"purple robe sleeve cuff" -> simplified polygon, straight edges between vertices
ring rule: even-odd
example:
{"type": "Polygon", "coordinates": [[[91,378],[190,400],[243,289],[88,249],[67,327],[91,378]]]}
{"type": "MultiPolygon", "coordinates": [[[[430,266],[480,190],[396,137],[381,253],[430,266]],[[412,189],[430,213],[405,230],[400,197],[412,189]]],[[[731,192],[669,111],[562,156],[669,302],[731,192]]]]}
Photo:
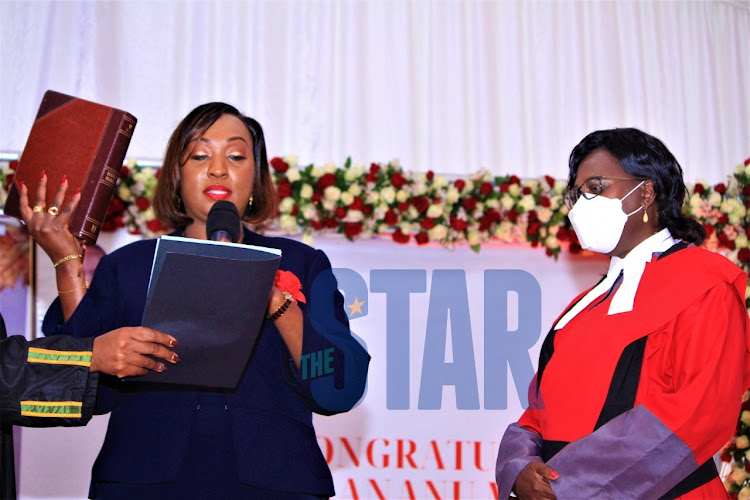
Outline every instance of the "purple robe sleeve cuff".
{"type": "Polygon", "coordinates": [[[540,454],[542,439],[540,435],[526,429],[514,422],[507,429],[500,443],[496,465],[496,481],[498,485],[498,499],[504,499],[508,498],[519,474],[530,462],[541,461],[540,454]]]}
{"type": "Polygon", "coordinates": [[[612,499],[658,499],[698,467],[691,449],[644,406],[640,405],[613,419],[593,433],[571,443],[553,457],[548,463],[560,475],[559,479],[550,482],[553,491],[558,499],[583,498],[612,499]]]}

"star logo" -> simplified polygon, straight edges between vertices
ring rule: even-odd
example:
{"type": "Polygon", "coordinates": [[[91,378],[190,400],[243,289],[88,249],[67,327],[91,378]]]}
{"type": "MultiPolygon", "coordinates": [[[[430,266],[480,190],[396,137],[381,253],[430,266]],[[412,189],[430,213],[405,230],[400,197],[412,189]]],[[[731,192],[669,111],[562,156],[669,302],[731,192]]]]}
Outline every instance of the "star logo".
{"type": "Polygon", "coordinates": [[[352,318],[355,313],[363,314],[361,308],[365,303],[365,301],[359,301],[357,297],[355,297],[353,304],[345,306],[351,309],[350,318],[351,316],[352,318]]]}

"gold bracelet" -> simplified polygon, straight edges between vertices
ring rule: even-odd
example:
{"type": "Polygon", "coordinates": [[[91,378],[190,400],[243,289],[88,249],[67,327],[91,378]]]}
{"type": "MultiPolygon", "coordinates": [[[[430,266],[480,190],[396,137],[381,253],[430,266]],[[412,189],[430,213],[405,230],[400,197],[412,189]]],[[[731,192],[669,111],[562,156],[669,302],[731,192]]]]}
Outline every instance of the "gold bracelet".
{"type": "Polygon", "coordinates": [[[86,280],[83,287],[79,287],[68,290],[64,290],[64,291],[58,289],[57,291],[59,295],[60,294],[70,293],[79,290],[83,289],[87,290],[89,288],[89,284],[86,280]]]}
{"type": "Polygon", "coordinates": [[[81,259],[83,258],[82,254],[72,254],[67,256],[66,256],[57,261],[53,264],[54,268],[56,268],[63,263],[73,259],[81,259]]]}

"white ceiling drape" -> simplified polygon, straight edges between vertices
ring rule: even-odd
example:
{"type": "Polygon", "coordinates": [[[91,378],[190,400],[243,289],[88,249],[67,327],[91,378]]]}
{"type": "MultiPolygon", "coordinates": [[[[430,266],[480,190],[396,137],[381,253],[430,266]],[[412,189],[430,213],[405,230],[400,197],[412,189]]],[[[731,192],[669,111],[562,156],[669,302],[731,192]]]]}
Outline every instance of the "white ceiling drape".
{"type": "Polygon", "coordinates": [[[723,180],[750,152],[750,7],[749,1],[422,0],[90,1],[5,1],[0,2],[0,63],[0,152],[21,151],[43,92],[52,89],[127,109],[140,119],[127,156],[159,161],[169,134],[181,117],[196,105],[213,100],[230,102],[265,125],[270,155],[296,154],[303,163],[343,162],[348,155],[356,162],[384,162],[398,157],[405,169],[463,175],[485,168],[498,174],[566,176],[566,159],[573,146],[592,129],[636,125],[662,139],[682,163],[688,179],[723,180]]]}

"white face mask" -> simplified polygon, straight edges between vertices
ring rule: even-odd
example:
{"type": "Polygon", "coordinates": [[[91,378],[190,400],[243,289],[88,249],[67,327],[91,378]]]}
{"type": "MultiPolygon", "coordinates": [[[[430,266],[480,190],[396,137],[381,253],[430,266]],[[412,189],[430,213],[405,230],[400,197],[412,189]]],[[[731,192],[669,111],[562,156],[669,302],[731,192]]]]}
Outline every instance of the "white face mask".
{"type": "Polygon", "coordinates": [[[582,194],[568,214],[570,221],[583,248],[606,254],[610,253],[618,244],[628,218],[642,209],[643,205],[629,215],[622,210],[622,201],[626,198],[646,181],[642,181],[621,199],[605,197],[601,195],[588,199],[582,194]]]}

